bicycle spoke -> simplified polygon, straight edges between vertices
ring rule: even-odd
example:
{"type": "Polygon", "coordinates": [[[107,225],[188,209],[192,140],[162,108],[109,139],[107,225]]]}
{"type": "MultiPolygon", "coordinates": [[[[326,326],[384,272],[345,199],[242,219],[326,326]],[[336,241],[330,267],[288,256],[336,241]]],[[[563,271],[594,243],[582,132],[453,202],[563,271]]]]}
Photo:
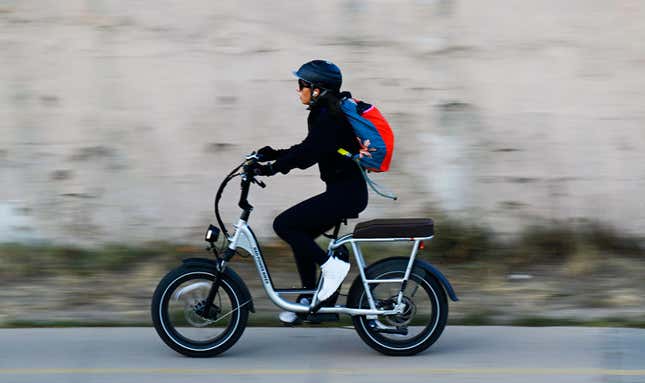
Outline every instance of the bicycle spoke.
{"type": "Polygon", "coordinates": [[[411,294],[410,295],[411,298],[414,297],[414,296],[416,293],[419,287],[419,284],[417,283],[414,288],[411,294]]]}
{"type": "Polygon", "coordinates": [[[243,307],[250,302],[250,300],[245,302],[237,308],[232,310],[227,313],[223,315],[219,318],[215,320],[208,324],[213,324],[233,314],[234,312],[239,310],[243,307]]]}

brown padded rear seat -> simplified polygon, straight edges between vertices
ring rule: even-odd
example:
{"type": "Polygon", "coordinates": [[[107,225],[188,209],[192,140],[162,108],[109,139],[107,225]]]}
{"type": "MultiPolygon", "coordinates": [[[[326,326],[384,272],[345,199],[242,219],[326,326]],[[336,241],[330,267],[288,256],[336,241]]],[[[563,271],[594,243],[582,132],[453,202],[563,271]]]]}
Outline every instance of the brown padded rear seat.
{"type": "Polygon", "coordinates": [[[353,234],[353,238],[388,238],[393,237],[400,238],[423,237],[428,237],[434,235],[434,225],[432,219],[426,218],[402,218],[400,219],[376,219],[358,223],[355,227],[353,234]]]}

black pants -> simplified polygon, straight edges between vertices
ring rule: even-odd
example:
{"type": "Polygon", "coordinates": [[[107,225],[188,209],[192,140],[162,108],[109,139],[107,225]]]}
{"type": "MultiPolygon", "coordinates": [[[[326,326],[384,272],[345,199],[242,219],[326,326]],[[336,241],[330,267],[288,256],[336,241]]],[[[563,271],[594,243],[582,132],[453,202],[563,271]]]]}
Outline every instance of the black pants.
{"type": "Polygon", "coordinates": [[[354,218],[366,208],[368,198],[367,187],[364,178],[360,177],[327,183],[327,187],[325,192],[301,202],[283,212],[275,218],[273,225],[276,234],[290,245],[293,251],[303,288],[314,289],[316,282],[316,264],[321,265],[327,261],[329,255],[314,240],[323,233],[331,229],[344,218],[354,218]]]}

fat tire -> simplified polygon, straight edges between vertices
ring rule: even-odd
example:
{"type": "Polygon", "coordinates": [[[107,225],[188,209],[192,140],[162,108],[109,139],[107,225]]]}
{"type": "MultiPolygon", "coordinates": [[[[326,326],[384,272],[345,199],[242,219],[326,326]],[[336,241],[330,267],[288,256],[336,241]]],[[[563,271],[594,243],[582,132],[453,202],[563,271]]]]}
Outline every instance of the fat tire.
{"type": "MultiPolygon", "coordinates": [[[[436,324],[430,335],[417,344],[407,345],[405,347],[397,346],[395,341],[389,342],[381,340],[382,344],[373,339],[368,330],[366,324],[367,320],[365,316],[353,316],[352,319],[355,329],[362,340],[369,346],[380,353],[391,356],[409,356],[417,354],[425,350],[435,343],[442,333],[447,323],[448,311],[448,304],[446,294],[444,289],[440,282],[433,276],[420,267],[414,267],[411,272],[410,279],[414,277],[417,282],[422,281],[427,284],[424,288],[428,287],[437,299],[433,302],[433,309],[439,310],[439,314],[436,319],[436,324]]],[[[368,279],[375,279],[384,274],[399,271],[403,273],[407,266],[407,260],[395,259],[381,263],[368,267],[366,271],[366,275],[368,279]]],[[[354,281],[348,295],[347,307],[359,307],[359,303],[364,291],[360,274],[354,281]]]]}
{"type": "Polygon", "coordinates": [[[249,305],[239,306],[244,304],[243,298],[244,296],[242,288],[224,274],[222,274],[222,283],[220,289],[230,290],[226,292],[232,294],[231,300],[238,310],[237,313],[232,315],[236,320],[233,328],[229,327],[225,333],[231,333],[225,341],[215,347],[204,350],[200,350],[190,349],[190,342],[185,345],[177,341],[167,331],[163,324],[170,327],[170,323],[164,323],[164,318],[160,309],[165,303],[167,308],[167,301],[166,294],[171,294],[174,290],[168,288],[174,283],[177,287],[185,279],[181,278],[195,273],[200,274],[206,279],[210,280],[214,279],[214,272],[211,268],[200,265],[182,265],[168,273],[159,283],[152,298],[151,311],[152,320],[156,331],[165,344],[174,350],[184,355],[191,357],[212,357],[224,352],[234,345],[242,335],[247,325],[249,313],[249,305]]]}

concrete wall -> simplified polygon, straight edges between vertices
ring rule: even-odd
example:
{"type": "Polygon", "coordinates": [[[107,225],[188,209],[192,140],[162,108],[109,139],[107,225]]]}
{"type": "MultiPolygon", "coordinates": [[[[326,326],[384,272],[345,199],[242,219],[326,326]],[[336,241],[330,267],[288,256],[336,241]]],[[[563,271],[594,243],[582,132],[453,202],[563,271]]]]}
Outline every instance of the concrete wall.
{"type": "MultiPolygon", "coordinates": [[[[331,58],[345,71],[345,88],[378,105],[394,126],[397,142],[392,172],[375,177],[401,196],[396,203],[371,194],[370,205],[361,219],[389,216],[416,216],[441,212],[493,227],[498,233],[512,233],[530,224],[554,220],[595,219],[638,235],[645,227],[643,192],[645,184],[645,5],[638,1],[401,1],[249,2],[196,1],[7,0],[0,3],[0,241],[41,239],[86,244],[114,241],[137,243],[153,240],[199,241],[205,226],[212,220],[212,197],[223,176],[247,153],[262,146],[287,147],[304,138],[306,112],[299,103],[290,71],[311,58],[331,58]]],[[[269,179],[267,189],[252,191],[251,200],[256,207],[251,222],[260,237],[272,236],[271,219],[282,210],[324,189],[315,168],[269,179]]],[[[225,195],[225,218],[236,219],[237,185],[225,195]]]]}

